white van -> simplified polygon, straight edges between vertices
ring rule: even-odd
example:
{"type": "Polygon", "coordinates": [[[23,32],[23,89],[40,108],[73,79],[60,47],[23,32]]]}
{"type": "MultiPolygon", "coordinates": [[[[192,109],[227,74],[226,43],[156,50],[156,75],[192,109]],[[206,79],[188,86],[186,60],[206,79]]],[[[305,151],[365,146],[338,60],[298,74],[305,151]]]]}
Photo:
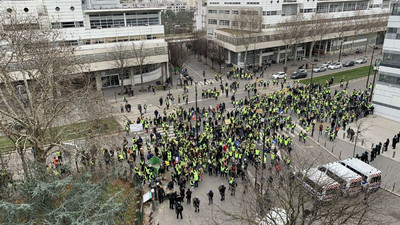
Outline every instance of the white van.
{"type": "Polygon", "coordinates": [[[317,197],[317,201],[322,202],[327,202],[337,198],[339,191],[339,183],[334,180],[324,173],[316,168],[312,168],[307,171],[303,171],[303,187],[317,197]]]}
{"type": "Polygon", "coordinates": [[[362,185],[366,190],[371,191],[379,189],[381,185],[381,178],[382,172],[379,170],[367,164],[356,158],[350,158],[348,159],[342,160],[340,163],[361,176],[362,176],[362,185]]]}
{"type": "Polygon", "coordinates": [[[362,178],[361,176],[351,170],[340,163],[338,162],[333,162],[319,167],[319,170],[325,173],[330,177],[336,181],[338,182],[341,187],[342,193],[345,197],[357,195],[362,189],[362,183],[361,185],[362,178]]]}

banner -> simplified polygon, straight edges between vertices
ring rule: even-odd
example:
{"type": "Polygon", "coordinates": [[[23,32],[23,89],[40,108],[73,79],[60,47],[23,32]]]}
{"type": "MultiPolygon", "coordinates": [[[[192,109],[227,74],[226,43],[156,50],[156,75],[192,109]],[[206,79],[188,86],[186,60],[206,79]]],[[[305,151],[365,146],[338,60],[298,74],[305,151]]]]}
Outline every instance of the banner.
{"type": "Polygon", "coordinates": [[[225,122],[226,126],[227,125],[231,124],[231,120],[230,119],[226,119],[225,122]]]}
{"type": "Polygon", "coordinates": [[[143,129],[143,125],[141,124],[130,124],[130,132],[135,132],[142,131],[143,129]]]}

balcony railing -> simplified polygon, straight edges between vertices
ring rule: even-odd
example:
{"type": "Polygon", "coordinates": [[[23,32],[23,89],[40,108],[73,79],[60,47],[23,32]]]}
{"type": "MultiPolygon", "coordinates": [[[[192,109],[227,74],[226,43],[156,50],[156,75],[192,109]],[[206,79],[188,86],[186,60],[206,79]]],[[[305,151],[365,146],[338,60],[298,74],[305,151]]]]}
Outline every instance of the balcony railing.
{"type": "Polygon", "coordinates": [[[283,3],[295,3],[298,1],[296,0],[283,0],[283,3]]]}

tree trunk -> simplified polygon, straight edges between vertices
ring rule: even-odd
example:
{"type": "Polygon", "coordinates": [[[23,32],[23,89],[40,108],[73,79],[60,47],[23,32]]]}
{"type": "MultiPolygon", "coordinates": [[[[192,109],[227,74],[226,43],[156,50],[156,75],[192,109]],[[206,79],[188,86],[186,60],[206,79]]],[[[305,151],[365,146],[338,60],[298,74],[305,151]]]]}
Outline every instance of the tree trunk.
{"type": "Polygon", "coordinates": [[[287,65],[287,61],[288,57],[289,47],[287,46],[285,46],[285,55],[284,64],[285,68],[287,65]]]}
{"type": "Polygon", "coordinates": [[[317,56],[318,60],[319,59],[320,53],[320,48],[322,43],[322,39],[320,39],[319,42],[319,46],[317,56]]]}
{"type": "Polygon", "coordinates": [[[19,155],[21,160],[24,173],[25,177],[25,181],[29,181],[30,180],[30,176],[27,164],[25,157],[25,153],[27,153],[21,148],[23,147],[19,147],[17,151],[18,155],[19,155]]]}
{"type": "Polygon", "coordinates": [[[310,46],[309,55],[309,60],[311,61],[313,50],[315,43],[315,41],[312,41],[310,46]]]}
{"type": "Polygon", "coordinates": [[[140,70],[141,84],[141,90],[144,90],[143,84],[144,85],[143,79],[143,75],[141,66],[138,67],[140,67],[139,71],[140,70]]]}
{"type": "Polygon", "coordinates": [[[296,59],[297,61],[297,51],[298,53],[297,48],[297,44],[295,44],[294,49],[294,56],[292,66],[296,65],[295,64],[296,59]]]}
{"type": "Polygon", "coordinates": [[[46,152],[45,152],[43,147],[36,143],[34,145],[33,143],[34,153],[34,157],[36,162],[43,165],[46,165],[46,161],[47,157],[46,156],[46,152]]]}
{"type": "Polygon", "coordinates": [[[351,47],[350,46],[349,56],[352,52],[353,46],[356,36],[354,36],[352,40],[351,47]]]}
{"type": "Polygon", "coordinates": [[[243,64],[244,70],[246,70],[247,60],[248,47],[247,49],[246,47],[245,51],[245,55],[243,64]]]}

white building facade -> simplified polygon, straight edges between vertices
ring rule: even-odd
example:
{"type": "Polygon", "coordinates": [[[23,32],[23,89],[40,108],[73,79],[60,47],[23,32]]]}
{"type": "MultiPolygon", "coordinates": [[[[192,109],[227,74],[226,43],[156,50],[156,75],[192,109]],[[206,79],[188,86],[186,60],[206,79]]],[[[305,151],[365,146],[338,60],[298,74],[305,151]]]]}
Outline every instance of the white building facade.
{"type": "MultiPolygon", "coordinates": [[[[335,27],[335,24],[342,20],[347,20],[351,23],[356,24],[355,20],[367,20],[367,18],[372,17],[377,21],[387,20],[389,9],[391,2],[387,0],[295,0],[266,0],[262,1],[254,0],[207,0],[206,30],[209,38],[215,40],[223,45],[227,52],[228,63],[232,63],[236,65],[244,60],[243,57],[245,49],[243,45],[235,43],[235,39],[228,30],[240,23],[236,18],[243,12],[253,12],[262,15],[262,31],[257,36],[256,43],[249,46],[247,58],[247,63],[261,64],[266,61],[278,62],[282,62],[285,52],[284,44],[276,31],[276,25],[284,22],[294,15],[301,15],[307,19],[311,19],[314,14],[325,15],[330,26],[335,27]]],[[[349,25],[349,30],[340,35],[332,29],[332,32],[325,35],[321,43],[315,44],[313,49],[323,54],[329,54],[338,50],[341,45],[343,50],[350,49],[351,45],[353,49],[360,48],[368,43],[372,45],[382,43],[383,40],[384,26],[380,29],[374,31],[377,35],[373,38],[366,38],[366,28],[355,35],[349,25]]],[[[310,39],[305,37],[302,44],[298,45],[296,51],[299,58],[308,55],[310,48],[310,39]]]]}
{"type": "Polygon", "coordinates": [[[112,53],[117,45],[134,46],[138,48],[143,44],[143,55],[145,53],[143,81],[148,82],[162,78],[162,82],[167,82],[169,77],[168,66],[168,55],[167,44],[164,39],[164,27],[161,23],[161,8],[122,8],[118,0],[39,0],[21,1],[3,0],[0,4],[0,12],[5,13],[11,10],[16,12],[20,16],[38,16],[42,23],[60,31],[63,35],[63,40],[74,47],[76,56],[80,62],[85,63],[84,72],[93,75],[98,89],[123,85],[134,85],[140,83],[140,75],[136,58],[132,50],[127,51],[126,67],[126,73],[121,78],[115,58],[112,53]]]}
{"type": "Polygon", "coordinates": [[[379,74],[375,86],[372,100],[375,110],[375,114],[400,122],[400,4],[394,2],[388,23],[386,36],[384,41],[383,52],[383,58],[379,67],[379,74]]]}

